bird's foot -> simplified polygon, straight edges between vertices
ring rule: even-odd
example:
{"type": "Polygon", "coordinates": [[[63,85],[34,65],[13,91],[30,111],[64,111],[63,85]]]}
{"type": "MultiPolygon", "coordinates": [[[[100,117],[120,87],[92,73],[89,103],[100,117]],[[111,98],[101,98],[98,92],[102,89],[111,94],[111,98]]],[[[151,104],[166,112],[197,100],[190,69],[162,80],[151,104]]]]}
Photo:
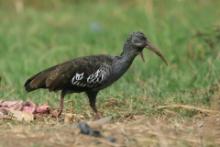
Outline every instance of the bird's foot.
{"type": "Polygon", "coordinates": [[[97,120],[102,118],[102,114],[100,112],[96,112],[95,114],[95,118],[94,116],[95,120],[97,120]]]}
{"type": "Polygon", "coordinates": [[[55,110],[51,112],[52,116],[52,117],[59,118],[61,115],[62,114],[62,110],[55,110]]]}

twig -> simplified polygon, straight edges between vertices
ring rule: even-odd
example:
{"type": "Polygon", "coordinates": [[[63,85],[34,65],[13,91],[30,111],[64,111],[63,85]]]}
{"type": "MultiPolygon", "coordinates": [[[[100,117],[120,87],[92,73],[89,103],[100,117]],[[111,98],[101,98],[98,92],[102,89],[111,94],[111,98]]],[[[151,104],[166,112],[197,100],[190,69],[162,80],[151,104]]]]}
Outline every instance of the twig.
{"type": "Polygon", "coordinates": [[[171,104],[173,105],[159,106],[158,105],[157,109],[168,109],[166,108],[170,109],[168,108],[172,109],[177,108],[182,109],[193,110],[198,111],[204,113],[210,113],[214,114],[218,113],[216,114],[220,113],[220,111],[213,110],[209,109],[201,108],[189,105],[175,104],[171,104]]]}
{"type": "MultiPolygon", "coordinates": [[[[166,134],[166,139],[176,140],[174,141],[179,140],[187,141],[187,142],[199,144],[200,142],[200,140],[199,139],[191,138],[187,138],[184,136],[180,138],[179,136],[167,135],[166,134]]],[[[158,136],[158,137],[162,135],[156,132],[150,131],[147,132],[147,133],[153,135],[158,136]]],[[[215,144],[220,144],[220,142],[218,140],[215,142],[213,142],[215,144]]],[[[208,142],[207,140],[207,144],[211,144],[213,143],[212,142],[208,142]]]]}
{"type": "Polygon", "coordinates": [[[112,143],[107,140],[103,138],[97,138],[97,140],[105,144],[115,147],[122,147],[122,145],[116,143],[112,143]]]}
{"type": "Polygon", "coordinates": [[[108,123],[112,120],[112,117],[105,117],[98,120],[94,121],[92,121],[88,122],[89,125],[93,127],[98,127],[108,123]]]}

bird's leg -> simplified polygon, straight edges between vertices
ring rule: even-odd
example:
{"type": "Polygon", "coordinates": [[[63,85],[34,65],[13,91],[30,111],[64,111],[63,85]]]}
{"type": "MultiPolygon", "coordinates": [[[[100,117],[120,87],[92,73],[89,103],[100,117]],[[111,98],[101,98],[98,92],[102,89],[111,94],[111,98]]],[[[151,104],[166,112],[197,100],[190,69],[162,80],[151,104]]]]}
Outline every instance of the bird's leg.
{"type": "Polygon", "coordinates": [[[95,113],[96,114],[95,117],[96,119],[100,119],[101,117],[101,115],[98,111],[96,107],[96,97],[98,92],[94,91],[90,92],[87,92],[87,95],[89,99],[90,106],[95,113]]]}
{"type": "Polygon", "coordinates": [[[61,92],[60,101],[60,105],[58,115],[59,116],[62,114],[64,106],[64,100],[65,92],[63,91],[61,92]]]}
{"type": "Polygon", "coordinates": [[[57,118],[62,114],[64,106],[64,97],[66,93],[63,91],[61,91],[60,102],[59,110],[54,112],[52,112],[52,116],[56,117],[57,118]]]}

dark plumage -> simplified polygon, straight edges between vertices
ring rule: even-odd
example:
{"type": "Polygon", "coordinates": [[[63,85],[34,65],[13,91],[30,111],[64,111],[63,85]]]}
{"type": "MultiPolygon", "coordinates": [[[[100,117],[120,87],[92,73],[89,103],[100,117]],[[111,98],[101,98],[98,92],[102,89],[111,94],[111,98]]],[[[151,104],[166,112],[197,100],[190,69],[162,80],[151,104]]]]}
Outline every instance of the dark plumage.
{"type": "Polygon", "coordinates": [[[70,93],[85,92],[89,99],[90,105],[94,112],[99,116],[95,103],[97,94],[101,89],[105,88],[110,85],[121,77],[125,73],[132,63],[135,57],[140,54],[143,60],[142,50],[146,47],[154,52],[162,58],[166,63],[166,61],[158,49],[157,49],[151,45],[143,33],[139,32],[133,32],[126,41],[124,45],[123,51],[120,56],[99,55],[82,57],[71,60],[54,66],[40,72],[28,79],[25,83],[25,89],[29,92],[40,88],[49,89],[49,91],[61,91],[60,109],[59,114],[61,114],[63,109],[63,101],[65,94],[70,93]]]}

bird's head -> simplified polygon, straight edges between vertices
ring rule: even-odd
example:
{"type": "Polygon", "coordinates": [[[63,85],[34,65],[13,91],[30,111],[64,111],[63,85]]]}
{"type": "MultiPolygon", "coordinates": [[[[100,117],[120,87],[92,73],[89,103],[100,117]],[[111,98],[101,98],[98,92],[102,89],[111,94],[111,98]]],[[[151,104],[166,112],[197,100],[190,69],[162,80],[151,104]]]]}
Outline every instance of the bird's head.
{"type": "Polygon", "coordinates": [[[145,33],[139,32],[133,32],[129,37],[126,43],[125,47],[126,49],[131,51],[132,50],[136,53],[140,55],[144,62],[143,50],[144,48],[148,49],[152,51],[156,54],[167,64],[167,62],[163,55],[161,54],[160,50],[151,44],[148,40],[144,34],[145,33]]]}

